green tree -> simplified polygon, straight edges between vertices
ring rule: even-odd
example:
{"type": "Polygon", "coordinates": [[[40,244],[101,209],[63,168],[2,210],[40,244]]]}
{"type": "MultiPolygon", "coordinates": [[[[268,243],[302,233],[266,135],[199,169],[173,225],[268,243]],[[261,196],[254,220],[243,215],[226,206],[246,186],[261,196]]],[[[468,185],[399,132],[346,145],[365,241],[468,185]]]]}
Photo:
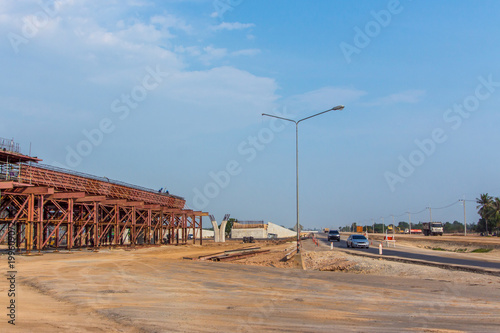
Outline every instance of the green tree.
{"type": "Polygon", "coordinates": [[[485,194],[481,194],[479,198],[476,198],[476,203],[479,204],[475,207],[478,209],[478,213],[481,217],[481,219],[478,224],[484,223],[486,235],[488,235],[488,221],[492,216],[493,208],[492,210],[493,199],[492,197],[487,194],[489,193],[483,193],[485,194]]]}
{"type": "Polygon", "coordinates": [[[494,223],[492,230],[495,228],[498,230],[500,226],[500,199],[499,197],[495,197],[492,201],[491,206],[491,218],[494,223]]]}
{"type": "Polygon", "coordinates": [[[399,228],[403,231],[408,228],[409,228],[409,223],[404,221],[400,221],[398,224],[398,228],[399,228]]]}
{"type": "Polygon", "coordinates": [[[464,232],[464,227],[463,223],[460,222],[455,220],[452,225],[452,232],[456,233],[460,233],[464,232]]]}
{"type": "Polygon", "coordinates": [[[382,224],[375,224],[374,229],[375,227],[375,232],[378,233],[382,233],[383,229],[384,229],[382,224]]]}
{"type": "Polygon", "coordinates": [[[226,237],[230,237],[231,231],[235,221],[236,222],[239,220],[232,218],[230,218],[227,223],[225,229],[225,233],[226,237]]]}

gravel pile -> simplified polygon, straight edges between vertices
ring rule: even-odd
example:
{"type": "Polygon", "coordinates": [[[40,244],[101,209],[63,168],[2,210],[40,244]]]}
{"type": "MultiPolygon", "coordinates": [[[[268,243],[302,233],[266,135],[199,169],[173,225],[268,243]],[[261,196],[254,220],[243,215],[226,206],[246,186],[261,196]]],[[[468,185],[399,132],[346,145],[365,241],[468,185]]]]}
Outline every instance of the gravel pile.
{"type": "Polygon", "coordinates": [[[495,276],[466,272],[450,270],[427,266],[395,262],[352,255],[343,252],[332,250],[334,251],[320,251],[316,252],[308,251],[303,252],[304,263],[307,270],[335,271],[359,274],[398,277],[407,277],[419,279],[428,279],[470,284],[490,285],[500,288],[500,278],[495,276]]]}

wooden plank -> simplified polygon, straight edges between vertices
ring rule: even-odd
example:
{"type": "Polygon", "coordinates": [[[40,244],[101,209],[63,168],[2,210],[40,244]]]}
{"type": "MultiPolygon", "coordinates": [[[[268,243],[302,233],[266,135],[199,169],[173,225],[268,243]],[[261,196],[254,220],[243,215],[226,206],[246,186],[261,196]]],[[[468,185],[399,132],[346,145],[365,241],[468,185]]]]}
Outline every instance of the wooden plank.
{"type": "Polygon", "coordinates": [[[44,187],[26,187],[28,188],[24,188],[20,193],[25,194],[54,194],[55,192],[54,188],[44,187]]]}
{"type": "Polygon", "coordinates": [[[197,216],[208,216],[209,214],[208,212],[194,211],[190,214],[197,216]]]}
{"type": "Polygon", "coordinates": [[[28,184],[20,183],[12,181],[1,181],[0,184],[0,190],[5,189],[10,189],[24,187],[32,187],[32,185],[28,184]]]}
{"type": "Polygon", "coordinates": [[[35,185],[24,183],[14,182],[14,188],[28,187],[32,187],[35,185]]]}
{"type": "Polygon", "coordinates": [[[88,202],[100,202],[105,201],[110,199],[105,196],[87,196],[85,197],[76,199],[75,202],[79,203],[88,202]]]}
{"type": "Polygon", "coordinates": [[[210,258],[210,260],[215,261],[228,261],[241,259],[257,255],[258,254],[267,253],[271,251],[268,249],[266,250],[260,250],[248,252],[231,254],[222,256],[218,256],[210,258]]]}
{"type": "Polygon", "coordinates": [[[147,209],[159,210],[161,209],[161,205],[148,204],[150,205],[145,204],[142,208],[147,209]]]}
{"type": "Polygon", "coordinates": [[[101,202],[101,204],[110,205],[114,205],[116,204],[121,205],[125,205],[127,202],[127,200],[121,199],[109,199],[111,200],[106,200],[101,202]]]}
{"type": "Polygon", "coordinates": [[[124,205],[124,206],[131,207],[140,207],[144,205],[144,202],[142,201],[127,201],[124,205]]]}
{"type": "Polygon", "coordinates": [[[162,205],[162,209],[163,213],[174,214],[182,214],[183,212],[183,210],[181,209],[174,209],[163,206],[162,205]]]}
{"type": "Polygon", "coordinates": [[[14,186],[14,182],[12,181],[4,181],[0,182],[0,190],[5,189],[12,189],[14,186]]]}
{"type": "Polygon", "coordinates": [[[49,196],[48,199],[67,199],[71,198],[75,199],[77,198],[81,198],[85,197],[86,193],[84,192],[57,192],[59,193],[55,193],[49,196]]]}
{"type": "Polygon", "coordinates": [[[237,255],[245,253],[254,252],[260,250],[260,247],[245,247],[247,248],[243,248],[221,252],[200,256],[197,258],[200,260],[209,260],[213,258],[222,257],[233,256],[231,255],[237,254],[237,255]]]}

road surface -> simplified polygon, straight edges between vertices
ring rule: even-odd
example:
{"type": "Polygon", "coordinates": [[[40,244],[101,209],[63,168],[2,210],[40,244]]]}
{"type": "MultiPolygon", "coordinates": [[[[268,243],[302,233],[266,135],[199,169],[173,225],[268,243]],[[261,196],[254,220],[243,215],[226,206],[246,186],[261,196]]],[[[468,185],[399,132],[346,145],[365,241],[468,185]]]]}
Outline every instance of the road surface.
{"type": "MultiPolygon", "coordinates": [[[[398,246],[395,248],[389,248],[385,247],[383,250],[383,255],[411,259],[415,259],[444,264],[462,265],[490,269],[500,269],[500,260],[485,260],[476,258],[472,259],[468,259],[462,258],[468,254],[460,253],[456,253],[445,251],[437,251],[406,247],[398,246]]],[[[379,254],[378,245],[381,243],[378,241],[373,241],[373,245],[368,249],[361,248],[352,250],[360,251],[372,254],[379,254]]],[[[316,236],[321,244],[328,245],[331,243],[327,241],[327,235],[319,233],[316,236]]],[[[340,242],[333,242],[334,247],[347,248],[346,241],[345,242],[346,236],[342,236],[340,242]]]]}

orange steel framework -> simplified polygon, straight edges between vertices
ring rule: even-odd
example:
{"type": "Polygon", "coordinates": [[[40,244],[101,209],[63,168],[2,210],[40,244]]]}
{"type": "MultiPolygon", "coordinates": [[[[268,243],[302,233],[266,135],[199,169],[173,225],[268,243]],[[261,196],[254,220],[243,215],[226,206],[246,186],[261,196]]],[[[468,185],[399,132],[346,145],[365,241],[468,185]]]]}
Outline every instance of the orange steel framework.
{"type": "Polygon", "coordinates": [[[111,180],[41,165],[31,165],[42,160],[16,152],[0,148],[0,244],[8,237],[9,232],[14,235],[15,246],[19,252],[23,249],[29,254],[32,250],[40,250],[64,248],[69,249],[85,247],[96,249],[103,246],[126,245],[130,246],[168,244],[187,242],[189,229],[193,231],[193,244],[198,240],[202,245],[202,217],[209,213],[185,209],[185,200],[180,197],[111,180]]]}

